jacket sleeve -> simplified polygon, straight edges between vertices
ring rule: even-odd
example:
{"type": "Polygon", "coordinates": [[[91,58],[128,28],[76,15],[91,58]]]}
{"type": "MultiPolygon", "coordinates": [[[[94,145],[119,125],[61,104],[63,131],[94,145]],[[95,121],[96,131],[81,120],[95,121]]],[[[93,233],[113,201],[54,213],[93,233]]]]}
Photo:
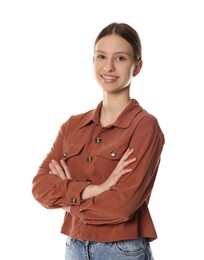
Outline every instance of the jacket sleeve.
{"type": "Polygon", "coordinates": [[[133,157],[137,158],[136,162],[129,167],[133,168],[132,172],[122,176],[118,183],[110,188],[110,190],[103,193],[82,203],[80,206],[72,206],[70,214],[86,224],[98,225],[105,224],[116,224],[124,222],[130,219],[137,210],[143,203],[148,204],[148,203],[159,166],[161,153],[164,145],[164,137],[156,119],[152,116],[145,116],[140,122],[135,130],[130,142],[130,148],[134,148],[134,152],[133,157]]]}
{"type": "Polygon", "coordinates": [[[55,160],[60,164],[63,154],[63,141],[65,130],[69,123],[69,119],[66,124],[63,124],[59,131],[56,139],[50,151],[40,166],[36,176],[34,178],[32,184],[32,193],[35,199],[46,208],[60,208],[64,206],[75,205],[80,205],[81,201],[80,197],[81,193],[89,184],[85,182],[74,180],[67,180],[69,179],[63,180],[55,175],[49,174],[49,164],[53,158],[55,160]]]}

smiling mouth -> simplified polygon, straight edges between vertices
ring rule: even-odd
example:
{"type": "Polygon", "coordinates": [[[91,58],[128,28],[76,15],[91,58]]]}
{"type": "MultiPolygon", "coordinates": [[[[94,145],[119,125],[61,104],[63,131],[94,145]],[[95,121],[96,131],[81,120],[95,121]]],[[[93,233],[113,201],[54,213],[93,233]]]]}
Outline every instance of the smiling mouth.
{"type": "Polygon", "coordinates": [[[116,81],[118,77],[114,76],[101,75],[101,76],[104,81],[104,82],[109,83],[115,82],[116,81]]]}

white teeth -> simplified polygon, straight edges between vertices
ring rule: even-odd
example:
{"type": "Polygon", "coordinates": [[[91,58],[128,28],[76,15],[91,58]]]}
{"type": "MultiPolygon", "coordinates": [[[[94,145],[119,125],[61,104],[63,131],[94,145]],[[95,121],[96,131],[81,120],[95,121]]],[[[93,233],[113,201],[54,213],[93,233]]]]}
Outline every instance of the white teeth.
{"type": "Polygon", "coordinates": [[[117,78],[115,77],[107,76],[103,76],[104,79],[109,80],[113,80],[117,78]]]}

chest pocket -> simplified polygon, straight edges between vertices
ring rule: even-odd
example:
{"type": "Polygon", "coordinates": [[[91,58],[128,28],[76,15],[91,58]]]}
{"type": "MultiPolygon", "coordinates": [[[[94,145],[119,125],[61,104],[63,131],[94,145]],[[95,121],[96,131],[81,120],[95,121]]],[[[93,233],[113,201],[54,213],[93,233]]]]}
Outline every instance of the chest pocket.
{"type": "Polygon", "coordinates": [[[63,145],[63,152],[62,157],[64,161],[68,160],[68,159],[78,155],[81,153],[85,145],[83,144],[66,143],[65,143],[63,145]]]}
{"type": "Polygon", "coordinates": [[[99,157],[106,159],[119,161],[128,147],[128,142],[124,142],[120,143],[118,142],[116,143],[112,143],[105,146],[97,155],[99,157]]]}

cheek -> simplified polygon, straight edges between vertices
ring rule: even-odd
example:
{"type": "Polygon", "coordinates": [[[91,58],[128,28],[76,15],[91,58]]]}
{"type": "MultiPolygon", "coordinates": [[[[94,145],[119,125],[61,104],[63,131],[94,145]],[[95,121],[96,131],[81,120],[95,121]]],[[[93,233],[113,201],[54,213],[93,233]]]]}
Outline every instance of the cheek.
{"type": "Polygon", "coordinates": [[[95,61],[94,63],[94,67],[95,71],[97,71],[101,69],[104,65],[103,66],[104,63],[102,61],[98,62],[100,61],[95,61]]]}
{"type": "Polygon", "coordinates": [[[96,65],[93,66],[93,70],[95,77],[97,75],[98,69],[96,65]]]}
{"type": "Polygon", "coordinates": [[[97,81],[101,80],[100,79],[100,68],[99,70],[98,66],[94,65],[93,70],[94,76],[97,81]]]}
{"type": "Polygon", "coordinates": [[[126,67],[126,69],[123,68],[121,72],[122,74],[123,72],[124,77],[127,78],[131,78],[133,76],[134,68],[130,67],[126,67]]]}
{"type": "Polygon", "coordinates": [[[99,76],[103,71],[103,63],[101,62],[99,63],[94,63],[93,69],[94,71],[95,77],[99,77],[99,76]]]}

